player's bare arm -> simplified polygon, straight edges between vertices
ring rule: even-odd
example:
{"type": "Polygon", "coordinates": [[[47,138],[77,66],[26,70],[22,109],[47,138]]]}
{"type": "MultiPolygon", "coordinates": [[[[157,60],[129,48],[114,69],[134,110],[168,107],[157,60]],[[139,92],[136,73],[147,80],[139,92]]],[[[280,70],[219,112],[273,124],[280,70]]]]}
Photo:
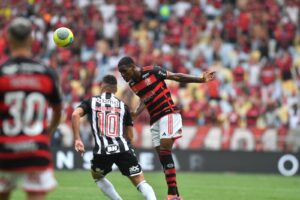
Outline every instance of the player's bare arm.
{"type": "Polygon", "coordinates": [[[186,83],[205,83],[214,80],[216,75],[216,71],[212,70],[208,70],[208,71],[203,72],[203,74],[199,76],[195,76],[181,73],[173,73],[168,71],[167,79],[172,80],[179,82],[186,83]]]}
{"type": "Polygon", "coordinates": [[[72,127],[74,136],[75,144],[75,149],[78,153],[79,152],[82,156],[85,151],[84,145],[81,140],[80,135],[80,118],[84,116],[85,114],[84,110],[80,107],[77,107],[72,114],[72,127]]]}
{"type": "Polygon", "coordinates": [[[143,101],[140,100],[138,107],[136,108],[134,112],[131,112],[131,116],[133,120],[145,109],[145,103],[144,105],[143,101]]]}
{"type": "Polygon", "coordinates": [[[125,136],[127,140],[131,143],[133,139],[133,127],[131,126],[126,126],[125,129],[125,136]]]}
{"type": "Polygon", "coordinates": [[[59,124],[61,117],[62,104],[58,103],[60,104],[50,104],[49,106],[52,108],[53,112],[49,127],[48,128],[48,132],[50,136],[52,136],[57,128],[57,127],[59,124]]]}

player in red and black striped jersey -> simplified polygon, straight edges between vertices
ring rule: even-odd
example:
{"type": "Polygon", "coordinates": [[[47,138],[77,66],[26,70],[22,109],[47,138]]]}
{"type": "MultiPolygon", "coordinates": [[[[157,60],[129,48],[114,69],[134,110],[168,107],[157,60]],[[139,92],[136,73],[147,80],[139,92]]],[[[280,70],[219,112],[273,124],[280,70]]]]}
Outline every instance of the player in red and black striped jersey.
{"type": "Polygon", "coordinates": [[[28,199],[45,200],[46,192],[52,190],[56,185],[56,181],[53,175],[53,168],[52,157],[50,149],[50,136],[56,129],[61,116],[61,96],[59,91],[58,80],[57,76],[54,70],[32,59],[31,48],[31,22],[25,18],[20,17],[13,20],[9,26],[8,31],[8,40],[11,54],[11,58],[6,62],[0,66],[0,199],[9,199],[10,193],[17,185],[18,179],[22,179],[22,187],[28,194],[28,199]],[[48,105],[53,109],[52,118],[48,126],[47,113],[48,105]]]}
{"type": "Polygon", "coordinates": [[[215,79],[215,71],[211,70],[204,72],[200,77],[179,73],[173,73],[162,68],[155,66],[138,67],[130,57],[123,57],[118,64],[118,68],[121,75],[136,95],[140,97],[140,103],[135,112],[131,113],[134,119],[146,107],[150,115],[150,120],[152,139],[153,144],[159,155],[161,163],[163,167],[168,187],[168,195],[167,199],[182,199],[179,194],[176,179],[176,170],[171,152],[172,147],[175,139],[182,137],[182,120],[178,109],[172,100],[170,92],[164,80],[168,79],[184,83],[204,83],[215,79]]]}
{"type": "Polygon", "coordinates": [[[170,92],[166,85],[167,84],[163,81],[167,76],[167,71],[159,67],[149,66],[142,68],[141,73],[141,80],[137,81],[133,80],[133,79],[129,81],[129,85],[134,92],[140,97],[142,101],[146,106],[149,112],[150,116],[150,124],[152,124],[162,117],[171,113],[177,113],[178,109],[172,100],[170,92]]]}

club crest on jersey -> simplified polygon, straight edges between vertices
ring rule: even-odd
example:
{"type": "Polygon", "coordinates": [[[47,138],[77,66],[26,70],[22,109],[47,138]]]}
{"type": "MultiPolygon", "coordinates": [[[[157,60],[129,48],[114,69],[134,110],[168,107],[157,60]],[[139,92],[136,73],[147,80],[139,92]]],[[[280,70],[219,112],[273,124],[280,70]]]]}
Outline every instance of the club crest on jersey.
{"type": "Polygon", "coordinates": [[[111,154],[112,153],[117,153],[115,152],[119,151],[119,146],[114,144],[110,144],[112,145],[108,145],[105,149],[107,153],[111,154]]]}
{"type": "Polygon", "coordinates": [[[148,79],[145,79],[145,83],[148,87],[152,82],[150,78],[146,78],[148,79]]]}

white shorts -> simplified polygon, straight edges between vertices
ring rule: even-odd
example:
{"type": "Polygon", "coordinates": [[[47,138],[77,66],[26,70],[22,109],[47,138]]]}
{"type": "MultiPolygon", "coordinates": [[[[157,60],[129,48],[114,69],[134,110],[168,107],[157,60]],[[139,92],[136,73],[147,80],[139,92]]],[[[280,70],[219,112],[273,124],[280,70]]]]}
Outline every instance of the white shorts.
{"type": "Polygon", "coordinates": [[[46,171],[36,172],[27,172],[29,173],[23,172],[8,172],[0,171],[0,193],[2,193],[9,192],[20,184],[20,185],[24,191],[29,192],[47,192],[52,190],[56,187],[57,183],[53,173],[53,169],[47,169],[46,171]]]}
{"type": "Polygon", "coordinates": [[[153,124],[151,125],[150,129],[152,137],[153,146],[155,147],[160,146],[160,140],[162,139],[166,139],[171,138],[176,139],[182,137],[182,119],[180,114],[178,113],[174,113],[164,116],[157,121],[153,124]]]}

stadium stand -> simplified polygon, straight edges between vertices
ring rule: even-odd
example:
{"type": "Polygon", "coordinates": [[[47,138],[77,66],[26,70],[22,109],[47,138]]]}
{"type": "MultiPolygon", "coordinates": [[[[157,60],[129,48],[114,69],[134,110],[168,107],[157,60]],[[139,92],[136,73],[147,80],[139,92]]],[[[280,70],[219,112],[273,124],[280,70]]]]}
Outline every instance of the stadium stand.
{"type": "MultiPolygon", "coordinates": [[[[124,55],[133,56],[140,66],[156,64],[172,71],[200,75],[202,71],[213,65],[217,70],[218,80],[206,85],[193,84],[181,85],[170,83],[170,88],[175,101],[180,106],[186,127],[195,126],[198,130],[194,138],[186,148],[205,148],[204,129],[211,126],[221,127],[223,136],[222,149],[230,148],[230,142],[225,138],[235,131],[225,131],[234,128],[245,128],[251,130],[256,140],[255,150],[296,151],[300,150],[300,122],[299,99],[300,75],[300,51],[299,16],[300,1],[294,0],[172,0],[145,0],[141,1],[129,0],[125,1],[119,0],[27,0],[2,0],[0,4],[0,64],[8,58],[5,30],[7,24],[11,19],[20,14],[31,19],[35,25],[33,33],[34,41],[32,48],[33,53],[59,72],[64,98],[64,118],[52,144],[64,146],[72,146],[72,136],[70,130],[70,119],[73,108],[83,99],[99,92],[98,85],[105,74],[114,74],[118,79],[121,88],[118,94],[132,109],[138,101],[124,83],[116,69],[118,60],[124,55]],[[57,48],[52,39],[53,30],[61,26],[69,27],[74,33],[75,40],[69,48],[57,48]],[[276,149],[262,146],[263,140],[269,140],[263,130],[276,130],[276,149]]],[[[149,120],[145,111],[135,122],[139,135],[143,130],[142,125],[149,120]]],[[[135,141],[137,146],[145,147],[142,136],[135,141]]],[[[87,133],[91,129],[86,126],[81,129],[87,133]]],[[[85,137],[87,145],[92,137],[85,137]]]]}

